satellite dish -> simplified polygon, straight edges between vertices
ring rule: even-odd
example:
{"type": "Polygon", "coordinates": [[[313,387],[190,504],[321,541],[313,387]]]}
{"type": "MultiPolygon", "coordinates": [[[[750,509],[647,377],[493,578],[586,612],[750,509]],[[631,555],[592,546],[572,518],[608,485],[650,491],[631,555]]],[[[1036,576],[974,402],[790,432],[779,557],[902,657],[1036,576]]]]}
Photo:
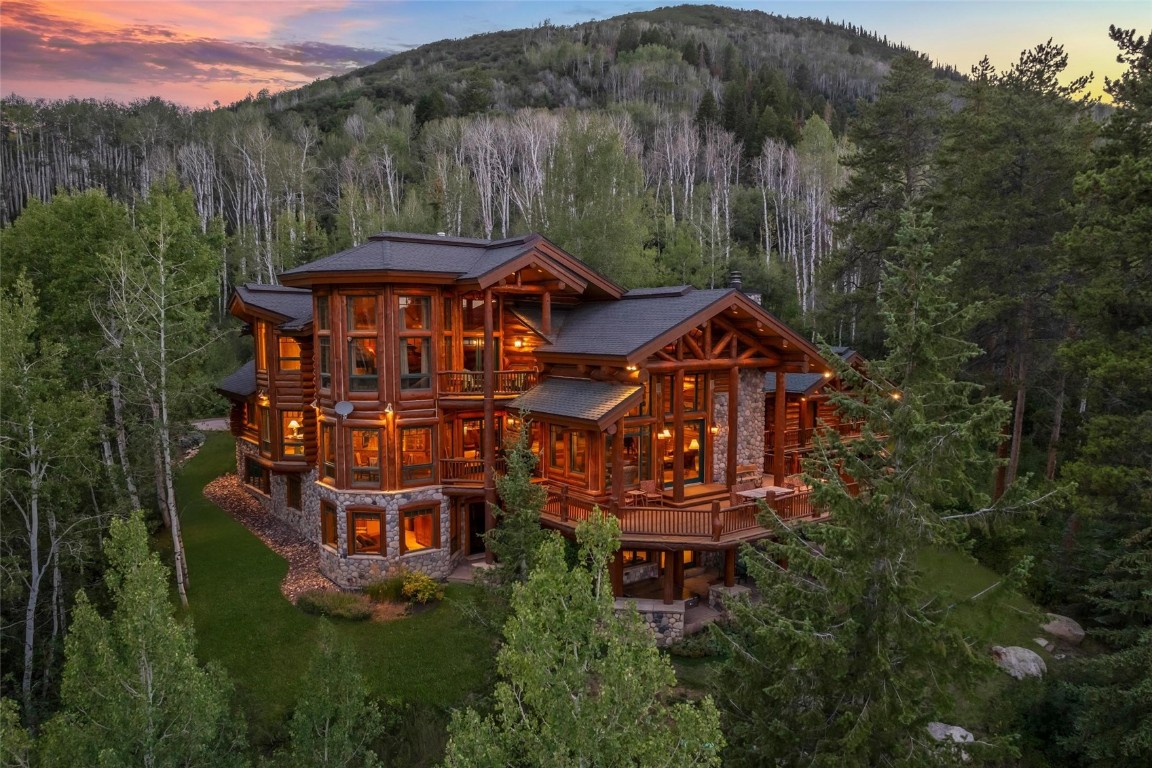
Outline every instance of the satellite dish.
{"type": "Polygon", "coordinates": [[[348,401],[340,401],[335,404],[334,409],[337,414],[342,417],[347,417],[353,412],[354,408],[353,404],[348,401]]]}

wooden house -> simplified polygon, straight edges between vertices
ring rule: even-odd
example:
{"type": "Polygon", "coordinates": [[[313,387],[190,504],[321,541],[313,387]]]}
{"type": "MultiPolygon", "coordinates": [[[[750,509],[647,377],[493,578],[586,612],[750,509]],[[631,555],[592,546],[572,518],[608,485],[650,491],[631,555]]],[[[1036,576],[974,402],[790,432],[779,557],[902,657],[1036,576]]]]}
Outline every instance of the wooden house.
{"type": "Polygon", "coordinates": [[[789,406],[765,408],[764,382],[801,374],[822,380],[828,367],[813,346],[737,289],[696,290],[687,286],[625,290],[537,234],[495,241],[386,232],[358,246],[281,274],[281,286],[248,285],[236,290],[230,309],[253,333],[255,359],[222,382],[217,391],[231,399],[238,471],[256,497],[318,544],[323,573],[343,587],[361,586],[400,564],[443,578],[464,558],[482,553],[506,441],[523,428],[538,459],[537,478],[549,491],[542,522],[569,535],[595,505],[620,518],[623,544],[611,570],[618,596],[636,578],[652,576],[664,603],[682,598],[685,566],[710,561],[732,586],[738,545],[769,534],[757,524],[755,498],[772,498],[773,476],[764,477],[766,422],[786,433],[789,406]]]}

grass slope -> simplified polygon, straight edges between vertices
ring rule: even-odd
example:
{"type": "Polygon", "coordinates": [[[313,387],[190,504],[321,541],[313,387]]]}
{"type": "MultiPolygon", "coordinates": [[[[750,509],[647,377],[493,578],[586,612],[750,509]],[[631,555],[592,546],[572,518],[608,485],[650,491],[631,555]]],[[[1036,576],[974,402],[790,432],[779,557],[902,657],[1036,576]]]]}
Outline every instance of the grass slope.
{"type": "MultiPolygon", "coordinates": [[[[299,684],[309,661],[319,620],[300,611],[279,593],[279,584],[287,570],[287,563],[238,523],[203,497],[202,489],[209,480],[234,469],[233,442],[227,433],[210,434],[201,452],[183,468],[176,488],[182,511],[190,577],[189,600],[201,659],[222,664],[235,684],[237,701],[245,712],[254,743],[274,741],[300,693],[299,684]]],[[[357,649],[368,684],[375,695],[445,709],[488,687],[493,667],[493,644],[491,636],[470,624],[460,607],[472,588],[465,585],[448,585],[446,600],[434,609],[410,618],[386,623],[333,622],[339,634],[357,649]]]]}

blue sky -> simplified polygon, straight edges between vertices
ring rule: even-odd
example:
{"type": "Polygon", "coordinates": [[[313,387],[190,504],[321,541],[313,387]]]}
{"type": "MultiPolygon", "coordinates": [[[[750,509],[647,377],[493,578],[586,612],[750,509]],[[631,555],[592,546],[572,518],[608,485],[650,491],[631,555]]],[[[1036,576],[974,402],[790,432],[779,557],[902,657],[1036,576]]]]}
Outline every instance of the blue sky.
{"type": "MultiPolygon", "coordinates": [[[[503,29],[537,26],[545,20],[563,26],[676,3],[610,0],[487,2],[476,0],[309,0],[236,2],[232,0],[5,0],[0,7],[0,92],[35,98],[87,97],[125,101],[157,95],[194,107],[234,101],[264,88],[277,91],[373,62],[387,52],[407,49],[424,43],[503,29]]],[[[1051,38],[1064,45],[1069,55],[1069,77],[1091,71],[1116,75],[1115,50],[1106,33],[1109,23],[1136,28],[1145,35],[1152,29],[1152,3],[1127,0],[1003,0],[839,0],[835,2],[782,1],[718,3],[788,16],[808,16],[856,23],[965,71],[986,53],[1000,70],[1015,62],[1021,51],[1051,38]]]]}

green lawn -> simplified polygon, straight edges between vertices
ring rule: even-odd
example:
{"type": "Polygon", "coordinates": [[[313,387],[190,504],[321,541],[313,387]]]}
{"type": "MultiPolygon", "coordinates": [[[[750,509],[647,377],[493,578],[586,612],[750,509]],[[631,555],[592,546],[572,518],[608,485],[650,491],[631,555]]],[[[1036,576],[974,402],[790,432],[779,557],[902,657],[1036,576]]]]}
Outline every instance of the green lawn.
{"type": "MultiPolygon", "coordinates": [[[[288,565],[239,524],[204,498],[201,490],[213,477],[234,470],[233,441],[228,433],[212,433],[201,452],[183,468],[176,487],[181,506],[189,568],[189,596],[200,658],[222,664],[236,686],[236,699],[246,714],[253,742],[259,745],[275,740],[299,692],[299,683],[308,662],[319,620],[298,610],[278,592],[288,565]]],[[[446,600],[436,608],[416,616],[386,623],[334,622],[339,633],[357,648],[366,678],[376,695],[443,710],[487,689],[493,666],[493,637],[472,625],[459,609],[473,587],[448,584],[446,600]]]]}

